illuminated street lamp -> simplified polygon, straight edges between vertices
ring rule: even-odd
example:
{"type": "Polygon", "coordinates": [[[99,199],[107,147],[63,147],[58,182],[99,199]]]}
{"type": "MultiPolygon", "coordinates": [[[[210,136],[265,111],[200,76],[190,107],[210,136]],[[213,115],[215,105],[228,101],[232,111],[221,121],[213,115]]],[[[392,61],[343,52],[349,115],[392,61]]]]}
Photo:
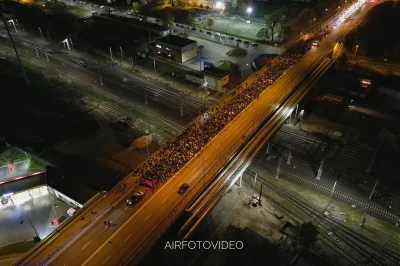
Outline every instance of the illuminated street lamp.
{"type": "Polygon", "coordinates": [[[246,11],[248,14],[248,18],[249,18],[252,11],[252,8],[250,7],[248,7],[246,11]]]}
{"type": "Polygon", "coordinates": [[[357,53],[359,46],[360,45],[356,45],[355,53],[354,54],[353,61],[355,61],[357,53]]]}

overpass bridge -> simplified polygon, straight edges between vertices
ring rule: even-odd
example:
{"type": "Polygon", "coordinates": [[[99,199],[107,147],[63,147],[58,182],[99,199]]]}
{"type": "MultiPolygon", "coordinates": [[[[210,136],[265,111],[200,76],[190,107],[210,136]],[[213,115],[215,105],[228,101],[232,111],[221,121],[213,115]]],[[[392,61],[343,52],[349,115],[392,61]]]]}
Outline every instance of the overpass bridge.
{"type": "MultiPolygon", "coordinates": [[[[337,28],[322,41],[317,49],[310,50],[293,66],[288,65],[281,76],[271,85],[263,88],[262,92],[257,95],[256,99],[239,113],[189,161],[170,178],[146,201],[141,202],[133,208],[125,209],[125,201],[132,193],[133,184],[137,181],[137,171],[128,176],[118,185],[108,192],[104,192],[90,207],[84,208],[78,213],[75,222],[65,226],[62,230],[58,230],[50,237],[15,263],[15,265],[127,265],[132,261],[136,261],[148,251],[159,237],[169,228],[186,208],[208,185],[213,178],[238,150],[258,130],[260,125],[270,118],[297,88],[304,78],[311,73],[332,50],[336,42],[350,26],[341,29],[337,28]],[[185,182],[190,184],[188,191],[182,196],[177,193],[178,187],[185,182]],[[112,221],[113,226],[105,229],[103,220],[112,221]],[[115,212],[110,210],[110,206],[116,206],[115,212]]],[[[247,80],[242,86],[247,87],[257,82],[268,69],[264,68],[247,80]]],[[[210,110],[211,116],[226,104],[235,100],[236,95],[230,95],[224,102],[210,110]]],[[[280,115],[287,116],[293,110],[289,108],[280,115]]],[[[206,123],[207,117],[200,117],[200,122],[206,123]]],[[[156,152],[155,159],[160,154],[156,152]]]]}

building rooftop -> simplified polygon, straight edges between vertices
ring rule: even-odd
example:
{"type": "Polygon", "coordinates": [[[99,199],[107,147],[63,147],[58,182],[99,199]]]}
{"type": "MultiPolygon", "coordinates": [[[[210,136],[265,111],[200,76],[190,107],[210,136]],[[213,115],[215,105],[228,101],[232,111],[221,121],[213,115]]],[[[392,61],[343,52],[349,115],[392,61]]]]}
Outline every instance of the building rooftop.
{"type": "Polygon", "coordinates": [[[161,42],[173,45],[179,47],[184,47],[188,45],[196,42],[196,41],[181,37],[173,35],[168,35],[168,36],[158,39],[157,42],[161,42]]]}
{"type": "Polygon", "coordinates": [[[207,74],[221,78],[229,74],[226,70],[219,69],[214,67],[209,67],[211,68],[204,68],[204,73],[207,74]]]}

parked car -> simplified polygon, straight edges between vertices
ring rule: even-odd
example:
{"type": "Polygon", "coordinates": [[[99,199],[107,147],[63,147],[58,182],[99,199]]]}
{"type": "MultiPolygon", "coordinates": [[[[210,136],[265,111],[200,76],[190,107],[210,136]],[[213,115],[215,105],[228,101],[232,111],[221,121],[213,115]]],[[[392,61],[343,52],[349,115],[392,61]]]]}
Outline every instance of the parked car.
{"type": "Polygon", "coordinates": [[[200,29],[199,31],[202,32],[204,31],[200,29]]]}
{"type": "Polygon", "coordinates": [[[207,31],[207,34],[211,35],[213,34],[209,31],[207,31]]]}
{"type": "Polygon", "coordinates": [[[229,37],[230,40],[234,40],[234,37],[230,36],[232,37],[229,37]]]}
{"type": "Polygon", "coordinates": [[[257,47],[258,45],[258,43],[252,43],[252,47],[253,46],[257,47]]]}
{"type": "Polygon", "coordinates": [[[150,181],[150,180],[143,178],[141,178],[140,181],[140,185],[145,186],[150,188],[154,188],[154,186],[153,182],[150,181]]]}
{"type": "Polygon", "coordinates": [[[191,30],[196,30],[196,28],[194,27],[192,27],[191,30]]]}
{"type": "Polygon", "coordinates": [[[249,41],[244,41],[244,44],[249,44],[249,41]]]}
{"type": "Polygon", "coordinates": [[[241,43],[243,41],[240,39],[236,39],[237,42],[241,43]]]}
{"type": "Polygon", "coordinates": [[[91,5],[94,7],[98,7],[98,5],[94,4],[91,5]]]}
{"type": "Polygon", "coordinates": [[[178,192],[179,194],[183,194],[188,188],[190,186],[186,183],[183,184],[179,187],[178,192]]]}
{"type": "Polygon", "coordinates": [[[104,9],[106,7],[104,6],[100,6],[101,9],[104,9]]]}
{"type": "Polygon", "coordinates": [[[132,204],[137,202],[143,198],[144,194],[144,192],[140,191],[135,193],[127,200],[126,204],[127,206],[132,205],[132,204]]]}
{"type": "Polygon", "coordinates": [[[173,29],[173,32],[178,32],[178,29],[173,29]]]}
{"type": "Polygon", "coordinates": [[[204,45],[199,45],[200,50],[202,48],[204,48],[204,45]]]}

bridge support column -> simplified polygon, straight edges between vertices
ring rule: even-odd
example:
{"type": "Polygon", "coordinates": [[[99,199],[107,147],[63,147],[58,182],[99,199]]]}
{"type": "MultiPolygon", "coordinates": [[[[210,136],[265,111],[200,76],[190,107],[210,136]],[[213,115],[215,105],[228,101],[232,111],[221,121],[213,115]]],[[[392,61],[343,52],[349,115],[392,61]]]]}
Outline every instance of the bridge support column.
{"type": "Polygon", "coordinates": [[[240,175],[238,180],[239,184],[238,184],[240,188],[242,185],[242,178],[243,174],[240,175]]]}

